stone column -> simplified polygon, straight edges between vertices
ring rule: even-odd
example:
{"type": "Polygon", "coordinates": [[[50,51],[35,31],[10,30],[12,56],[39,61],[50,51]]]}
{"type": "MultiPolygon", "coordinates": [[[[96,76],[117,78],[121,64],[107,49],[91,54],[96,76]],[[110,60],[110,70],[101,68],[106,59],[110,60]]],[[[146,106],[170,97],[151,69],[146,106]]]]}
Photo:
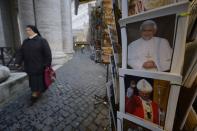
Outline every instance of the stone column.
{"type": "Polygon", "coordinates": [[[33,0],[18,0],[18,4],[19,14],[18,21],[19,25],[20,35],[22,41],[27,37],[25,33],[25,29],[26,25],[35,25],[34,9],[32,8],[34,8],[33,5],[33,0]]]}
{"type": "Polygon", "coordinates": [[[42,36],[47,39],[51,48],[53,57],[53,64],[61,64],[65,63],[66,59],[66,55],[63,52],[63,47],[62,32],[62,28],[61,9],[61,1],[59,0],[34,0],[35,4],[36,23],[39,30],[42,36]]]}
{"type": "Polygon", "coordinates": [[[73,53],[73,39],[72,26],[72,22],[71,7],[71,0],[61,0],[61,7],[62,23],[62,28],[63,44],[63,49],[65,53],[73,53]]]}
{"type": "Polygon", "coordinates": [[[6,45],[5,42],[5,37],[4,39],[5,35],[4,37],[3,23],[1,12],[1,9],[0,11],[0,47],[4,47],[6,45]]]}
{"type": "Polygon", "coordinates": [[[1,41],[0,46],[3,47],[11,47],[14,42],[13,37],[13,31],[12,18],[9,1],[1,0],[0,1],[0,29],[1,27],[0,31],[1,35],[0,33],[0,43],[1,41]]]}

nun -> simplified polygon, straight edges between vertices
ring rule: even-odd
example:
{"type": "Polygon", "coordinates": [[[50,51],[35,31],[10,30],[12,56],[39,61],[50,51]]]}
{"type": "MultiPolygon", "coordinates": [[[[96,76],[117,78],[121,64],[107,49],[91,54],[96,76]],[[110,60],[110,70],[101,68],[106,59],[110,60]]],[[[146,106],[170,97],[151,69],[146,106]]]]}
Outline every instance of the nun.
{"type": "Polygon", "coordinates": [[[37,100],[46,89],[46,86],[44,82],[44,69],[47,67],[51,66],[52,59],[51,50],[47,41],[47,40],[42,37],[41,36],[38,30],[35,26],[31,25],[27,25],[25,30],[27,35],[27,38],[23,41],[22,45],[18,51],[16,55],[15,66],[18,67],[20,67],[24,62],[24,69],[27,74],[29,78],[29,86],[31,89],[32,94],[31,97],[31,102],[32,104],[36,102],[37,100]]]}

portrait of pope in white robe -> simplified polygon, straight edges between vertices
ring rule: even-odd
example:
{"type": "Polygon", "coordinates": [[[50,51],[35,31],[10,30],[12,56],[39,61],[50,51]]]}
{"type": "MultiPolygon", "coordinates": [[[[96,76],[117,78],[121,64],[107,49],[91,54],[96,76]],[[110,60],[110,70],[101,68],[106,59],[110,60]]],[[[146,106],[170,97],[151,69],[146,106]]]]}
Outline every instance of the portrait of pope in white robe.
{"type": "Polygon", "coordinates": [[[153,36],[156,34],[157,30],[157,24],[152,20],[149,20],[145,21],[141,24],[140,29],[141,38],[138,39],[132,42],[128,45],[128,64],[131,68],[136,69],[141,69],[155,71],[169,71],[170,69],[172,54],[172,49],[167,39],[162,38],[153,36]]]}

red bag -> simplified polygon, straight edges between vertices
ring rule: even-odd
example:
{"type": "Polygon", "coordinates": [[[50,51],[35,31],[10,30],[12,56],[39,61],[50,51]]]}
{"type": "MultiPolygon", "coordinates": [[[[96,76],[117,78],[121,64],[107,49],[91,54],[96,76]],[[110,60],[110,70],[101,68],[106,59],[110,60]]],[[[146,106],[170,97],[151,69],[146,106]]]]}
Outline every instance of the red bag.
{"type": "Polygon", "coordinates": [[[56,76],[55,71],[51,68],[53,67],[46,67],[44,71],[44,81],[47,88],[49,88],[49,87],[55,80],[56,76]]]}

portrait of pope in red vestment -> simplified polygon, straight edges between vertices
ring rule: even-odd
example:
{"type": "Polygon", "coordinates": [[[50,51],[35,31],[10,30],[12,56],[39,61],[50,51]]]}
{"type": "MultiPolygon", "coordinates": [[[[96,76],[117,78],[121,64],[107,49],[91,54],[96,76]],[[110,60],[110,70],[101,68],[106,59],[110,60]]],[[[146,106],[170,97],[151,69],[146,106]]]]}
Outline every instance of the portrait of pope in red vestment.
{"type": "Polygon", "coordinates": [[[136,94],[131,95],[133,96],[126,96],[125,99],[125,110],[126,112],[131,114],[149,121],[155,123],[155,124],[159,124],[159,108],[158,104],[151,100],[150,97],[153,90],[153,89],[150,83],[144,79],[142,79],[138,81],[137,84],[138,95],[136,94]]]}

